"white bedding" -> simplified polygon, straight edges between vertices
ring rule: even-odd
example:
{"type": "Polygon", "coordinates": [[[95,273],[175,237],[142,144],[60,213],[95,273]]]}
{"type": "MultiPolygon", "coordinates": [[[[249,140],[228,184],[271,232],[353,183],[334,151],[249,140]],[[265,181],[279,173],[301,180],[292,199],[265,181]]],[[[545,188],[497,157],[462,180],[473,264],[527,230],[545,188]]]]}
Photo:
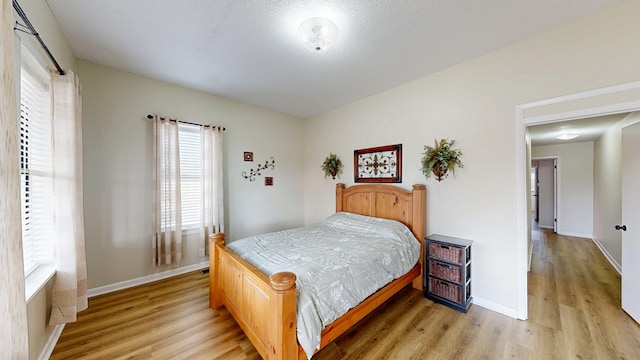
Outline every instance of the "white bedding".
{"type": "Polygon", "coordinates": [[[408,228],[400,222],[342,212],[334,214],[317,225],[265,234],[234,241],[226,246],[267,275],[283,271],[296,273],[297,299],[297,333],[298,341],[310,359],[315,350],[319,348],[321,331],[328,325],[385,285],[408,272],[418,262],[420,250],[419,243],[408,228]]]}

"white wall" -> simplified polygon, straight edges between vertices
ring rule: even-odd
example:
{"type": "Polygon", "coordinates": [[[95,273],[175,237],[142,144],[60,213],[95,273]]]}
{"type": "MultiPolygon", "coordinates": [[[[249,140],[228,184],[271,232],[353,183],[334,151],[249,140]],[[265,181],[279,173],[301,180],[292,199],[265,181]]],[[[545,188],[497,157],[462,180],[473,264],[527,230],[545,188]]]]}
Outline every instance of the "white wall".
{"type": "MultiPolygon", "coordinates": [[[[557,216],[558,234],[589,238],[593,238],[593,213],[594,209],[593,196],[593,142],[580,142],[576,143],[532,147],[532,158],[543,157],[558,157],[558,187],[557,216]]],[[[539,223],[552,226],[553,222],[543,222],[539,223]]]]}
{"type": "MultiPolygon", "coordinates": [[[[83,87],[84,210],[89,289],[173,269],[169,266],[153,268],[151,247],[152,191],[152,124],[145,115],[156,113],[192,122],[225,125],[225,201],[227,212],[225,231],[230,240],[252,234],[303,224],[302,198],[303,194],[302,174],[303,160],[302,124],[300,120],[273,112],[86,62],[78,61],[78,71],[83,87]],[[266,161],[269,156],[274,156],[276,163],[275,170],[267,170],[254,182],[244,179],[240,172],[256,167],[257,163],[266,161]],[[254,162],[243,162],[243,151],[254,151],[254,162]],[[274,176],[274,187],[264,187],[264,176],[274,176]]],[[[186,238],[183,267],[208,260],[197,255],[197,237],[186,238]]]]}
{"type": "Polygon", "coordinates": [[[622,202],[621,179],[622,175],[621,142],[621,134],[622,128],[640,121],[640,113],[632,113],[620,122],[613,126],[594,143],[594,231],[594,238],[610,261],[620,272],[621,268],[621,235],[620,231],[615,230],[614,226],[621,223],[622,215],[622,202]]]}
{"type": "Polygon", "coordinates": [[[332,191],[335,181],[324,179],[319,168],[322,159],[330,152],[336,152],[347,163],[342,181],[352,184],[353,168],[349,164],[354,149],[398,143],[403,143],[403,187],[408,188],[414,183],[427,183],[427,229],[429,233],[441,233],[473,240],[473,290],[476,303],[512,315],[517,313],[516,247],[518,210],[516,206],[515,109],[518,104],[632,81],[640,79],[640,48],[628,45],[638,42],[640,3],[629,1],[621,5],[426,77],[308,119],[306,128],[305,199],[306,223],[316,222],[333,211],[332,191]],[[454,138],[463,151],[465,168],[457,172],[456,177],[440,182],[425,179],[420,172],[420,157],[424,145],[433,142],[434,138],[454,138]]]}

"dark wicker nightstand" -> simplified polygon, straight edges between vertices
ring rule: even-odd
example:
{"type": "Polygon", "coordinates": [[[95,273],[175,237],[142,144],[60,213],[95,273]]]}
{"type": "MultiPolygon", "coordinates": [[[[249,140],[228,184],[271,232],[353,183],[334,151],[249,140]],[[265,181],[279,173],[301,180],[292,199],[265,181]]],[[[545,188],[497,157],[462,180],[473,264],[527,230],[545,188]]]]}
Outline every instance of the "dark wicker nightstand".
{"type": "Polygon", "coordinates": [[[425,297],[436,302],[449,306],[461,312],[466,313],[471,305],[472,301],[471,290],[471,247],[472,241],[443,235],[434,234],[426,237],[424,280],[425,297]]]}

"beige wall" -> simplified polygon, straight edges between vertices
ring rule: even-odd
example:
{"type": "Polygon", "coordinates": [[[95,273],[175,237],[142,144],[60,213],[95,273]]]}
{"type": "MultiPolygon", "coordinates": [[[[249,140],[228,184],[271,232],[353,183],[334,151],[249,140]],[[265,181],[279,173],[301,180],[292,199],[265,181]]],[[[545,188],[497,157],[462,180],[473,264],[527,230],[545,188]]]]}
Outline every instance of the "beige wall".
{"type": "Polygon", "coordinates": [[[594,204],[595,208],[594,215],[594,238],[600,245],[609,259],[620,273],[621,269],[621,235],[620,231],[615,230],[614,226],[621,223],[622,217],[622,197],[621,182],[622,174],[621,143],[621,132],[623,128],[640,121],[640,113],[632,113],[620,122],[613,126],[594,143],[594,204]]]}
{"type": "MultiPolygon", "coordinates": [[[[19,1],[20,5],[23,10],[60,65],[64,69],[75,69],[75,65],[76,59],[55,18],[44,0],[30,0],[28,1],[19,1]]],[[[45,52],[34,37],[29,35],[18,33],[22,39],[27,39],[33,43],[33,48],[39,51],[47,65],[53,67],[53,63],[51,63],[45,52]]],[[[19,20],[17,13],[14,19],[19,20]]]]}
{"type": "MultiPolygon", "coordinates": [[[[83,87],[84,212],[89,289],[176,269],[170,266],[153,268],[151,247],[152,227],[152,122],[146,119],[147,114],[160,114],[192,122],[225,125],[225,176],[226,232],[230,240],[267,231],[302,225],[303,221],[302,199],[303,195],[302,171],[303,167],[303,125],[299,119],[154,80],[79,60],[78,71],[83,87]],[[268,156],[274,156],[276,163],[275,170],[267,170],[253,182],[243,178],[240,173],[268,160],[268,156]],[[254,151],[254,162],[243,162],[243,151],[254,151]],[[264,176],[274,176],[274,187],[264,187],[264,176]]],[[[205,262],[207,258],[197,256],[198,236],[190,236],[185,239],[182,267],[205,262]]]]}
{"type": "MultiPolygon", "coordinates": [[[[533,146],[532,151],[532,158],[547,157],[558,157],[557,216],[557,232],[562,235],[566,235],[589,238],[593,238],[593,213],[594,209],[593,196],[593,142],[580,142],[576,143],[542,146],[533,146]]],[[[553,226],[552,219],[547,225],[553,226]]],[[[544,224],[541,218],[540,223],[544,224]]]]}
{"type": "Polygon", "coordinates": [[[328,152],[335,152],[347,162],[342,182],[352,183],[353,169],[349,164],[354,149],[398,143],[403,143],[403,187],[408,188],[414,183],[426,183],[428,192],[427,232],[457,236],[473,240],[473,292],[476,303],[513,315],[517,306],[516,252],[517,230],[517,212],[516,171],[515,108],[519,104],[632,81],[640,80],[640,48],[630,45],[638,42],[640,30],[637,18],[640,13],[640,3],[628,1],[621,5],[445,70],[309,119],[306,128],[305,212],[307,223],[315,222],[333,211],[332,195],[334,182],[324,179],[318,167],[328,152]],[[439,183],[431,179],[427,181],[420,173],[420,156],[424,145],[433,142],[434,138],[453,138],[464,152],[465,168],[457,172],[457,177],[439,183]]]}

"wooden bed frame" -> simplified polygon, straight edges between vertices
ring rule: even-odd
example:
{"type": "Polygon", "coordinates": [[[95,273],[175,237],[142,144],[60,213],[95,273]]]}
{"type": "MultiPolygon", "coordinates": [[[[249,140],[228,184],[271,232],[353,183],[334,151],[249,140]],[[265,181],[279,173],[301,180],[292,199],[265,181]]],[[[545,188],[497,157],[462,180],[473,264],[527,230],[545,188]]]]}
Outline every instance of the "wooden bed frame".
{"type": "MultiPolygon", "coordinates": [[[[295,274],[288,272],[280,272],[268,277],[225,246],[223,233],[210,235],[210,307],[219,308],[224,305],[233,316],[257,350],[264,359],[307,359],[306,355],[297,342],[296,329],[296,297],[295,274]]],[[[413,287],[422,290],[422,267],[426,226],[426,185],[413,185],[412,191],[389,185],[358,185],[347,188],[339,183],[336,188],[336,212],[343,211],[377,217],[397,220],[408,226],[421,244],[421,253],[419,263],[406,274],[390,283],[369,297],[328,326],[322,332],[320,350],[408,284],[413,283],[413,287]]]]}

